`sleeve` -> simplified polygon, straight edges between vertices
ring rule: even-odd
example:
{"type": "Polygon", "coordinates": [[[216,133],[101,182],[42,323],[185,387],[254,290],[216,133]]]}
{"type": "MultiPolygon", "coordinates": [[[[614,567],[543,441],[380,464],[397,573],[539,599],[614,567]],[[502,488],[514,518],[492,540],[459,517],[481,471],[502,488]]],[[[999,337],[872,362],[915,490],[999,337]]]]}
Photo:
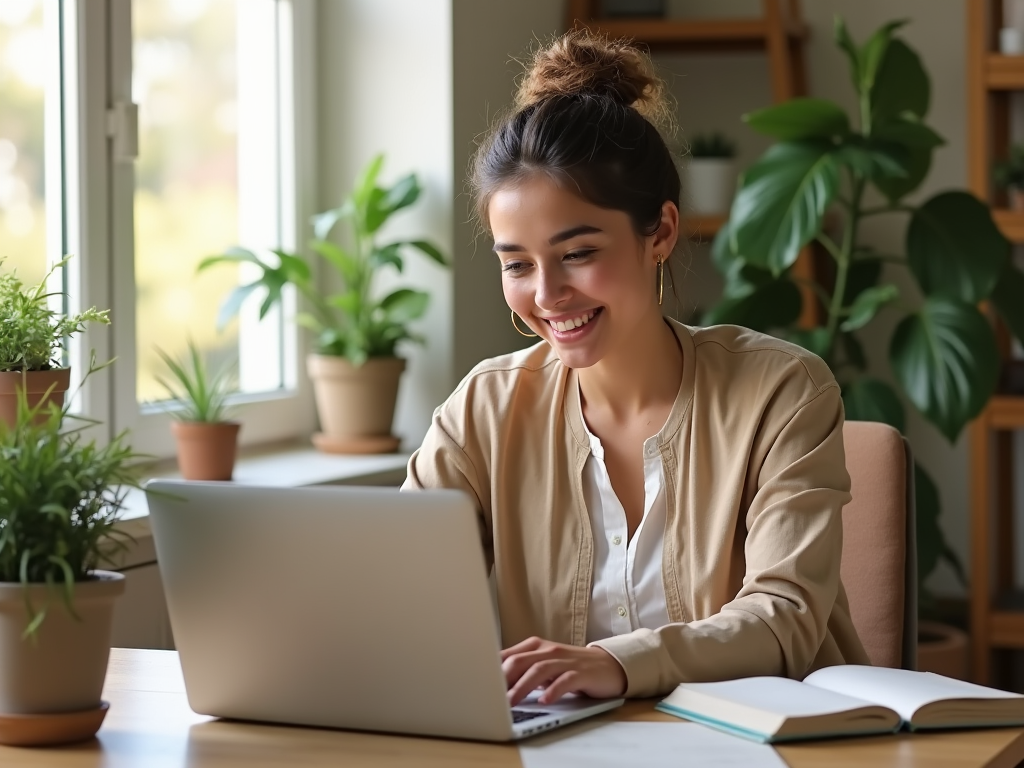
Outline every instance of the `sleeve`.
{"type": "Polygon", "coordinates": [[[458,422],[465,420],[454,417],[452,405],[451,400],[435,411],[431,425],[421,445],[410,457],[407,470],[407,477],[400,490],[407,491],[442,488],[462,491],[470,497],[477,511],[486,563],[489,571],[493,564],[493,549],[488,499],[489,495],[486,477],[481,476],[465,450],[453,436],[464,431],[457,429],[458,422]]]}
{"type": "Polygon", "coordinates": [[[611,653],[622,664],[628,678],[627,697],[659,695],[681,682],[710,681],[761,675],[783,675],[801,679],[811,666],[826,635],[827,625],[839,588],[842,535],[841,509],[850,499],[842,432],[844,417],[839,387],[833,383],[798,407],[770,445],[758,474],[758,488],[746,513],[745,571],[741,590],[716,615],[689,623],[673,623],[655,630],[643,629],[591,643],[611,653]]]}

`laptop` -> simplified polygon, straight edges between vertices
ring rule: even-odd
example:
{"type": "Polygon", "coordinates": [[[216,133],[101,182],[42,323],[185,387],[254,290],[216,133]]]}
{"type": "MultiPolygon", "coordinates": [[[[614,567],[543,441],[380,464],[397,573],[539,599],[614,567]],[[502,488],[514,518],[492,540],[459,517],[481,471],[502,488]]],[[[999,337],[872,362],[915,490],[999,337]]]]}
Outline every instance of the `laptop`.
{"type": "Polygon", "coordinates": [[[352,487],[273,488],[221,483],[152,480],[145,485],[158,561],[190,706],[198,713],[232,719],[494,741],[519,739],[613,709],[624,701],[569,697],[543,707],[533,699],[510,709],[499,654],[500,642],[474,507],[462,492],[441,490],[400,493],[397,489],[352,487]]]}

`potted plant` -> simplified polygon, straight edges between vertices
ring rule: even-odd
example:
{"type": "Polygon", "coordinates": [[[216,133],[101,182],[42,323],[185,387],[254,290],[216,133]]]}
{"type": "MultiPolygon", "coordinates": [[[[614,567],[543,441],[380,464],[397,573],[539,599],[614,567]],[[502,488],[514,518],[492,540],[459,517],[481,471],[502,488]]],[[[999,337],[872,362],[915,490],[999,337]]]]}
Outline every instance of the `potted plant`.
{"type": "Polygon", "coordinates": [[[227,398],[232,390],[227,369],[223,368],[211,375],[193,341],[188,341],[188,360],[180,363],[160,349],[155,350],[173,377],[172,383],[161,377],[156,379],[183,408],[174,412],[171,430],[176,440],[178,466],[183,477],[188,480],[231,480],[236,459],[238,434],[241,426],[239,422],[227,419],[227,398]]]}
{"type": "Polygon", "coordinates": [[[378,154],[367,167],[341,207],[313,216],[314,237],[309,244],[320,264],[333,271],[340,289],[333,293],[323,291],[312,262],[303,256],[275,250],[263,256],[239,247],[201,261],[199,271],[224,262],[243,262],[257,266],[260,277],[235,289],[223,305],[219,322],[221,327],[236,313],[244,300],[257,289],[263,292],[260,318],[280,301],[284,285],[294,285],[311,310],[298,316],[298,322],[315,333],[315,350],[307,360],[322,431],[313,436],[313,443],[323,451],[343,453],[370,453],[394,451],[401,442],[391,432],[399,379],[406,361],[397,355],[397,345],[407,341],[425,343],[408,325],[425,313],[430,298],[426,292],[409,288],[398,288],[381,297],[374,283],[381,270],[403,270],[403,253],[414,251],[445,267],[448,261],[436,245],[424,240],[380,240],[380,232],[391,216],[415,203],[422,192],[415,174],[406,175],[387,188],[377,184],[384,157],[378,154]],[[327,239],[339,220],[347,222],[349,233],[347,248],[327,239]]]}
{"type": "Polygon", "coordinates": [[[1006,159],[995,163],[993,169],[993,180],[998,188],[1007,191],[1009,209],[1016,211],[1024,211],[1024,144],[1014,144],[1010,150],[1010,156],[1006,159]]]}
{"type": "MultiPolygon", "coordinates": [[[[88,322],[109,323],[109,311],[91,308],[79,314],[66,316],[50,306],[50,299],[54,294],[46,292],[46,285],[52,274],[66,264],[70,256],[54,265],[39,284],[31,288],[24,285],[15,272],[0,272],[0,422],[13,426],[17,415],[18,391],[25,390],[30,407],[50,398],[60,408],[70,384],[70,368],[63,367],[61,359],[63,340],[82,332],[88,322]]],[[[45,409],[37,412],[39,418],[45,418],[45,409]]]]}
{"type": "Polygon", "coordinates": [[[98,569],[125,545],[114,527],[129,488],[139,487],[129,465],[138,458],[119,436],[102,447],[84,439],[82,430],[93,422],[76,417],[52,403],[29,406],[26,392],[21,391],[13,425],[0,421],[0,743],[21,745],[66,742],[92,737],[107,712],[100,698],[107,666],[114,601],[125,589],[124,575],[98,569]],[[75,418],[82,422],[81,427],[61,428],[75,418]]]}
{"type": "Polygon", "coordinates": [[[687,196],[689,206],[693,213],[700,215],[723,215],[728,212],[735,189],[737,172],[735,159],[736,151],[735,143],[719,131],[708,134],[696,134],[690,143],[689,152],[689,162],[684,166],[685,182],[684,192],[687,196]]]}
{"type": "MultiPolygon", "coordinates": [[[[848,59],[857,93],[858,117],[856,124],[839,105],[826,99],[800,98],[746,115],[747,125],[779,141],[742,175],[728,221],[714,242],[713,259],[726,280],[722,299],[703,320],[708,323],[735,323],[778,334],[807,348],[828,362],[842,387],[847,419],[883,421],[903,431],[906,417],[898,390],[951,443],[981,411],[996,388],[1000,361],[993,329],[978,307],[983,301],[1000,314],[1017,338],[1024,338],[1024,274],[1013,265],[1009,246],[984,203],[965,191],[944,191],[918,204],[905,200],[927,177],[933,150],[944,140],[925,123],[930,93],[929,79],[916,52],[894,35],[903,22],[888,23],[860,47],[853,43],[841,19],[837,19],[834,37],[848,59]],[[888,365],[897,388],[870,374],[858,332],[880,333],[873,322],[881,310],[900,313],[889,343],[888,365]],[[878,253],[865,242],[859,224],[876,215],[908,217],[905,253],[878,253]],[[801,248],[815,240],[829,256],[835,278],[807,282],[792,270],[801,248]],[[809,285],[820,304],[824,320],[817,328],[798,327],[804,285],[809,285]],[[909,272],[921,295],[904,294],[883,275],[883,265],[909,272]],[[835,239],[823,229],[825,211],[838,207],[841,233],[835,239]]],[[[963,569],[939,529],[940,500],[935,484],[918,464],[916,474],[919,577],[921,588],[940,560],[947,561],[963,581],[963,569]]],[[[923,589],[920,603],[927,608],[930,596],[923,589]]],[[[922,648],[921,665],[927,665],[927,648],[922,648]]]]}

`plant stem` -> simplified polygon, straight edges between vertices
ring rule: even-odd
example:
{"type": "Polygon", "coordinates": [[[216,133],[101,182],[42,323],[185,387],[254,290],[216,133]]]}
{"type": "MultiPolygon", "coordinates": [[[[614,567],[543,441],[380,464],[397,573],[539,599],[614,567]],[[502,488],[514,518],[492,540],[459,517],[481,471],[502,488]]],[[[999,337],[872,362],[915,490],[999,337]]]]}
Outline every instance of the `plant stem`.
{"type": "Polygon", "coordinates": [[[818,242],[822,244],[834,259],[838,262],[842,255],[839,247],[831,237],[824,232],[820,232],[816,238],[818,242]]]}
{"type": "Polygon", "coordinates": [[[844,300],[851,257],[854,250],[856,230],[859,217],[859,209],[865,186],[865,180],[857,174],[853,174],[852,187],[852,204],[848,220],[843,235],[843,241],[836,256],[837,268],[836,282],[829,309],[827,331],[828,335],[826,349],[831,350],[835,340],[844,300]]]}
{"type": "Polygon", "coordinates": [[[914,213],[915,209],[913,207],[902,205],[889,205],[873,208],[867,208],[860,211],[860,217],[865,217],[890,213],[914,213]]]}

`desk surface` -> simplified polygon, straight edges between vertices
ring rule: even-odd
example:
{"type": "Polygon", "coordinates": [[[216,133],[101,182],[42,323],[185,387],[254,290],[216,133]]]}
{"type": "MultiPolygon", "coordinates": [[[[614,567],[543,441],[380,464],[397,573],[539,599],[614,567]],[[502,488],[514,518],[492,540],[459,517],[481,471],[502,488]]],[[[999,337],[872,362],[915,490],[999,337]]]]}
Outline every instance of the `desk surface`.
{"type": "MultiPolygon", "coordinates": [[[[301,728],[267,726],[218,721],[193,713],[188,707],[176,652],[113,649],[104,695],[112,707],[97,739],[80,745],[38,750],[0,747],[0,764],[6,768],[214,768],[289,766],[409,766],[447,768],[517,768],[521,765],[516,746],[301,728]]],[[[890,736],[812,743],[778,749],[791,768],[827,765],[831,768],[909,766],[939,768],[969,766],[1011,768],[1024,761],[1024,728],[890,736]]],[[[655,712],[651,701],[634,701],[607,717],[624,720],[673,721],[672,717],[655,712]]]]}

